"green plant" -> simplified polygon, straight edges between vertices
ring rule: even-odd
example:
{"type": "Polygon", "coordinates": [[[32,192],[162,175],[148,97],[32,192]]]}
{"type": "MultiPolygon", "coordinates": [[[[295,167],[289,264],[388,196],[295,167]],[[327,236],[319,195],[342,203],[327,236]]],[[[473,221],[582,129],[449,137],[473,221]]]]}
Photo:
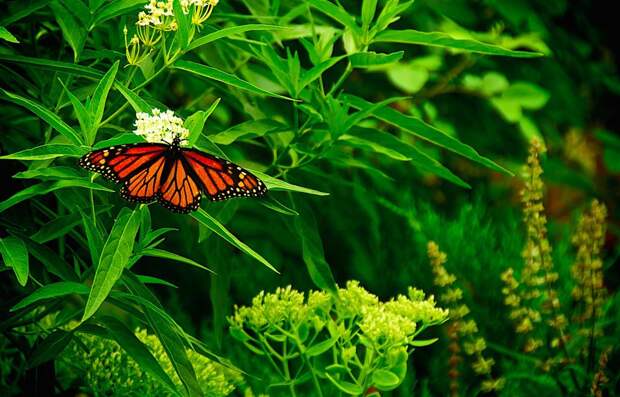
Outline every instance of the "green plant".
{"type": "MultiPolygon", "coordinates": [[[[35,385],[48,394],[65,392],[58,383],[44,381],[65,348],[84,340],[115,341],[143,371],[173,394],[202,395],[193,352],[225,364],[230,349],[223,329],[234,302],[246,302],[259,291],[290,283],[300,290],[317,289],[335,295],[338,281],[358,279],[383,298],[414,283],[430,290],[432,276],[411,264],[427,269],[422,254],[429,235],[452,257],[449,271],[462,280],[463,295],[484,336],[509,334],[478,302],[498,302],[499,280],[482,263],[496,270],[513,264],[513,249],[522,239],[496,240],[483,215],[494,203],[506,201],[509,177],[531,136],[543,136],[551,153],[580,146],[586,157],[567,150],[564,157],[578,164],[550,161],[545,168],[550,179],[612,204],[611,193],[600,186],[613,177],[596,178],[597,140],[613,143],[604,150],[606,172],[613,172],[614,136],[600,129],[601,108],[598,104],[603,87],[619,87],[610,57],[598,57],[593,42],[557,26],[560,16],[581,15],[584,6],[567,7],[563,0],[539,3],[527,0],[471,2],[312,0],[302,3],[287,1],[143,0],[57,0],[28,2],[2,1],[0,23],[1,176],[0,207],[0,325],[3,371],[10,366],[8,394],[24,394],[23,385],[35,385]],[[187,145],[223,157],[254,171],[270,189],[266,199],[205,204],[190,216],[176,216],[155,205],[130,206],[113,191],[117,188],[77,168],[76,159],[93,149],[144,140],[132,131],[137,115],[157,109],[175,111],[189,133],[187,145]],[[157,337],[176,374],[167,371],[143,341],[131,337],[136,326],[157,337]],[[483,205],[461,207],[469,198],[466,187],[488,185],[483,205]],[[443,212],[462,214],[442,237],[443,212]],[[48,325],[40,326],[41,317],[58,312],[48,325]],[[465,242],[463,230],[478,230],[465,242]],[[197,329],[209,329],[199,341],[197,329]],[[564,141],[567,129],[577,132],[564,141]],[[486,250],[483,241],[496,243],[486,250]]],[[[435,353],[413,363],[394,394],[410,395],[414,386],[444,394],[434,379],[445,359],[441,341],[428,347],[435,353]]],[[[606,313],[601,321],[605,339],[615,335],[606,313]]],[[[253,358],[235,351],[235,364],[245,367],[253,358]]],[[[462,391],[479,381],[464,374],[462,391]]],[[[608,313],[614,313],[617,296],[610,292],[608,313]]],[[[494,358],[502,369],[510,363],[494,358]]],[[[565,260],[564,250],[551,254],[565,260]]]]}
{"type": "Polygon", "coordinates": [[[419,340],[418,335],[428,328],[442,323],[447,319],[448,311],[436,307],[433,296],[426,298],[424,292],[409,287],[408,296],[400,295],[387,302],[380,302],[378,298],[361,287],[357,281],[349,281],[345,288],[339,288],[334,295],[320,291],[311,291],[306,295],[289,287],[276,289],[275,294],[262,292],[253,299],[251,306],[235,308],[235,314],[229,318],[231,334],[253,352],[269,362],[278,376],[275,382],[268,384],[267,388],[286,387],[294,397],[300,388],[307,393],[320,396],[340,393],[359,395],[370,393],[374,390],[387,391],[398,387],[406,375],[408,358],[415,348],[432,344],[436,339],[419,340]]]}

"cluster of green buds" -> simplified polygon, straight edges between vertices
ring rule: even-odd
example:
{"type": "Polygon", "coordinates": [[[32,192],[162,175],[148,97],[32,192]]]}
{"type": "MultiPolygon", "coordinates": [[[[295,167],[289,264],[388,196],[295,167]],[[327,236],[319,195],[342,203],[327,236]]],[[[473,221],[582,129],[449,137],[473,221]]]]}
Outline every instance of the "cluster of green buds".
{"type": "Polygon", "coordinates": [[[150,0],[138,14],[135,33],[129,39],[129,31],[126,26],[123,31],[124,35],[126,57],[129,65],[139,65],[155,50],[156,45],[160,44],[165,48],[166,33],[175,32],[179,29],[178,12],[185,16],[190,15],[191,24],[199,29],[208,20],[219,0],[179,0],[180,8],[175,9],[175,0],[168,0],[162,1],[150,0]]]}
{"type": "Polygon", "coordinates": [[[381,302],[377,297],[366,290],[356,281],[349,281],[345,288],[340,288],[335,292],[311,291],[306,295],[289,287],[279,288],[273,293],[262,292],[254,298],[250,306],[235,307],[234,315],[229,318],[231,334],[253,352],[266,358],[280,376],[279,384],[289,388],[290,395],[295,395],[296,389],[311,388],[315,396],[330,395],[336,390],[355,395],[361,395],[372,390],[391,390],[401,383],[406,373],[408,356],[415,348],[432,344],[436,339],[419,340],[417,336],[428,327],[443,323],[448,317],[448,311],[437,307],[433,297],[426,297],[422,291],[410,287],[407,295],[400,295],[386,302],[381,302]]]}
{"type": "MultiPolygon", "coordinates": [[[[142,367],[122,348],[113,340],[86,334],[79,334],[79,343],[73,342],[65,349],[57,363],[57,370],[60,381],[68,385],[77,383],[76,376],[80,376],[79,383],[87,392],[95,396],[114,395],[168,396],[176,395],[142,367]]],[[[223,366],[189,349],[185,350],[194,367],[198,383],[206,397],[223,397],[231,394],[242,381],[241,373],[223,366]]],[[[166,373],[177,387],[180,393],[184,389],[175,369],[158,338],[143,329],[136,329],[135,334],[138,339],[145,344],[166,373]]],[[[78,323],[70,323],[69,327],[74,327],[78,323]]]]}

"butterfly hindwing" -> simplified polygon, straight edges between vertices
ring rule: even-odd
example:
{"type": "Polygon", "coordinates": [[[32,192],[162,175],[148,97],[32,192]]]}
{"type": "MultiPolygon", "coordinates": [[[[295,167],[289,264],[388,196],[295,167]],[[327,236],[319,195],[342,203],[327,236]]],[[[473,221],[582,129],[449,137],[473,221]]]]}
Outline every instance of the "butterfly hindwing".
{"type": "Polygon", "coordinates": [[[193,211],[199,208],[201,196],[199,184],[188,170],[187,165],[182,158],[172,159],[160,186],[159,192],[157,196],[158,202],[167,208],[177,212],[185,213],[193,211]]]}
{"type": "Polygon", "coordinates": [[[202,189],[207,196],[213,201],[223,200],[234,197],[258,197],[263,196],[266,192],[266,188],[262,181],[248,171],[226,160],[192,149],[184,149],[182,152],[184,158],[201,185],[202,189]]]}

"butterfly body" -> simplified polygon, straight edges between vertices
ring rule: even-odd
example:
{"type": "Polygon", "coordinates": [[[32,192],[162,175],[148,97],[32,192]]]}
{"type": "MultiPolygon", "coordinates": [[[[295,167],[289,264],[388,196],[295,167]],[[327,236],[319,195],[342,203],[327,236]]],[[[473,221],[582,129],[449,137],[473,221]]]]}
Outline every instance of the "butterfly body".
{"type": "Polygon", "coordinates": [[[123,184],[120,195],[129,201],[144,203],[155,201],[174,212],[187,213],[199,208],[202,192],[213,201],[223,200],[235,197],[258,197],[264,195],[267,190],[263,182],[248,171],[224,159],[197,150],[180,147],[180,138],[175,138],[171,144],[155,143],[142,143],[114,146],[94,151],[81,158],[79,164],[86,169],[102,174],[105,178],[123,184]]]}

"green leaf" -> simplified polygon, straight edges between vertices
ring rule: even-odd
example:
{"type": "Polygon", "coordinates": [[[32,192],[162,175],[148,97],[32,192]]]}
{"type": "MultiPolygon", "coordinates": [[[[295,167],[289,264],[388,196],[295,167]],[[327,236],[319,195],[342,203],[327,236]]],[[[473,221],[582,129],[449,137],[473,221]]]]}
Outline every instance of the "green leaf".
{"type": "Polygon", "coordinates": [[[294,225],[297,233],[301,241],[304,264],[305,262],[310,277],[316,286],[324,290],[335,292],[337,287],[329,265],[326,261],[322,243],[314,217],[311,211],[310,207],[304,205],[303,208],[298,208],[300,215],[295,218],[294,225]]]}
{"type": "Polygon", "coordinates": [[[93,266],[97,263],[100,257],[104,243],[102,234],[96,226],[95,221],[92,217],[88,216],[79,208],[80,215],[82,219],[82,223],[85,233],[87,240],[88,247],[91,259],[91,262],[93,266]]]}
{"type": "Polygon", "coordinates": [[[12,34],[3,26],[0,26],[0,39],[1,39],[8,42],[15,43],[19,43],[18,39],[12,34]]]}
{"type": "Polygon", "coordinates": [[[151,112],[152,108],[146,101],[141,98],[135,93],[126,87],[122,83],[116,82],[114,86],[127,100],[133,108],[134,108],[135,112],[144,112],[146,113],[151,112]]]}
{"type": "Polygon", "coordinates": [[[51,1],[50,6],[61,29],[64,37],[71,47],[74,53],[74,61],[77,62],[83,49],[86,38],[86,31],[63,4],[58,1],[51,1]]]}
{"type": "Polygon", "coordinates": [[[103,77],[95,89],[89,105],[89,111],[91,116],[91,120],[93,124],[89,132],[87,144],[91,145],[94,142],[97,129],[98,129],[103,116],[109,92],[115,80],[119,65],[119,61],[116,61],[103,77]]]}
{"type": "Polygon", "coordinates": [[[330,349],[336,343],[337,339],[332,337],[331,339],[325,340],[314,345],[313,345],[305,351],[305,355],[309,357],[313,357],[322,354],[330,349]]]}
{"type": "Polygon", "coordinates": [[[34,368],[57,357],[70,343],[73,337],[73,333],[58,329],[50,334],[44,339],[38,342],[34,349],[34,351],[27,362],[28,362],[28,368],[34,368]]]}
{"type": "Polygon", "coordinates": [[[116,146],[126,144],[145,142],[144,138],[134,133],[122,133],[109,139],[103,140],[98,142],[92,146],[92,150],[96,150],[112,146],[116,146]]]}
{"type": "Polygon", "coordinates": [[[143,275],[136,275],[137,279],[141,282],[145,284],[151,284],[167,286],[173,288],[177,288],[179,287],[165,280],[156,277],[143,275]]]}
{"type": "Polygon", "coordinates": [[[70,157],[80,157],[88,152],[88,148],[81,146],[76,146],[64,144],[48,144],[6,155],[0,157],[0,159],[7,160],[47,160],[59,157],[67,156],[70,157]]]}
{"type": "MultiPolygon", "coordinates": [[[[415,117],[407,116],[389,107],[384,107],[373,112],[373,115],[382,121],[400,128],[404,131],[412,134],[427,141],[451,151],[471,160],[479,163],[491,169],[505,174],[512,175],[511,172],[487,158],[480,155],[472,147],[461,142],[440,130],[415,117]]],[[[350,95],[344,95],[344,101],[359,109],[364,109],[374,105],[361,98],[350,95]]]]}
{"type": "Polygon", "coordinates": [[[266,259],[236,237],[217,220],[202,209],[199,209],[190,215],[199,222],[228,242],[239,249],[243,252],[252,257],[275,272],[279,273],[274,266],[269,263],[266,259]]]}
{"type": "Polygon", "coordinates": [[[59,189],[73,187],[85,188],[110,192],[114,192],[114,191],[96,183],[91,182],[84,180],[74,179],[76,180],[62,180],[54,182],[44,182],[29,187],[20,191],[4,201],[0,202],[0,213],[13,206],[23,201],[39,195],[43,195],[59,189]]]}
{"type": "Polygon", "coordinates": [[[224,38],[251,31],[271,31],[287,29],[287,27],[275,25],[255,24],[247,24],[245,25],[233,26],[220,29],[192,41],[186,50],[190,51],[199,47],[217,40],[221,38],[224,38]]]}
{"type": "Polygon", "coordinates": [[[213,143],[224,145],[228,145],[241,138],[250,138],[263,136],[269,133],[286,131],[290,129],[288,126],[274,120],[268,119],[263,119],[259,120],[250,120],[236,125],[214,135],[210,135],[209,138],[213,143]]]}
{"type": "Polygon", "coordinates": [[[63,280],[79,281],[77,276],[66,261],[51,249],[44,245],[39,244],[29,239],[25,239],[30,254],[44,265],[47,270],[52,274],[57,276],[63,280]]]}
{"type": "Polygon", "coordinates": [[[318,64],[305,72],[304,72],[299,84],[299,91],[303,90],[305,87],[320,77],[327,70],[333,66],[342,59],[346,56],[340,56],[338,57],[333,57],[329,59],[318,64]]]}
{"type": "Polygon", "coordinates": [[[436,160],[430,157],[412,145],[401,140],[389,133],[365,128],[355,127],[348,133],[339,138],[354,146],[367,147],[372,150],[402,161],[411,161],[413,165],[422,171],[434,174],[464,188],[470,188],[469,185],[436,160]]]}
{"type": "Polygon", "coordinates": [[[325,375],[332,383],[335,386],[341,391],[345,393],[350,395],[359,396],[364,393],[364,389],[360,386],[356,384],[346,381],[337,379],[328,373],[325,373],[325,375]]]}
{"type": "Polygon", "coordinates": [[[267,196],[267,197],[261,200],[260,204],[272,210],[280,213],[285,215],[296,216],[300,214],[297,211],[293,210],[271,196],[267,196]]]}
{"type": "Polygon", "coordinates": [[[357,35],[360,35],[361,33],[360,29],[356,22],[354,17],[349,14],[345,9],[330,2],[326,0],[308,0],[309,5],[316,9],[318,11],[347,27],[353,32],[357,35]]]}
{"type": "Polygon", "coordinates": [[[387,42],[430,46],[490,55],[527,58],[538,57],[543,56],[544,54],[536,52],[510,50],[499,46],[470,39],[458,39],[444,33],[436,32],[422,32],[414,30],[385,30],[373,38],[373,43],[387,42]]]}
{"type": "Polygon", "coordinates": [[[328,196],[329,193],[324,192],[313,189],[300,186],[292,184],[287,182],[273,177],[258,171],[252,170],[251,172],[262,180],[265,184],[269,190],[278,191],[276,190],[290,191],[314,195],[321,196],[328,196]]]}
{"type": "Polygon", "coordinates": [[[181,5],[181,0],[173,0],[173,4],[174,16],[177,22],[177,28],[174,37],[174,43],[180,51],[185,51],[188,45],[191,38],[193,26],[191,22],[191,15],[183,13],[183,8],[181,5]]]}
{"type": "Polygon", "coordinates": [[[37,168],[24,171],[16,173],[12,178],[23,179],[30,179],[53,180],[72,179],[79,178],[83,178],[83,175],[77,171],[74,167],[59,166],[42,168],[37,168]]]}
{"type": "Polygon", "coordinates": [[[176,61],[173,66],[176,69],[187,71],[189,72],[205,78],[218,81],[256,94],[269,96],[289,100],[293,100],[293,99],[264,90],[251,84],[246,81],[241,79],[234,75],[222,71],[218,69],[193,62],[187,61],[176,61]]]}
{"type": "Polygon", "coordinates": [[[65,85],[62,81],[60,81],[64,88],[65,92],[69,98],[75,113],[78,119],[80,126],[85,138],[86,138],[89,130],[92,124],[91,120],[91,116],[84,106],[80,101],[65,85]]]}
{"type": "Polygon", "coordinates": [[[58,282],[45,285],[23,299],[11,308],[10,311],[15,311],[21,309],[39,301],[73,294],[86,295],[89,293],[90,289],[85,285],[81,283],[66,281],[58,282]]]}
{"type": "Polygon", "coordinates": [[[397,375],[390,371],[381,369],[378,369],[372,373],[372,382],[373,386],[382,391],[387,391],[392,390],[398,386],[402,382],[397,375]]]}
{"type": "Polygon", "coordinates": [[[377,0],[363,0],[362,5],[361,17],[362,21],[362,27],[366,29],[369,27],[375,15],[377,4],[377,0]]]}
{"type": "Polygon", "coordinates": [[[0,25],[7,26],[22,19],[44,7],[52,0],[33,0],[26,2],[19,2],[12,4],[11,11],[5,16],[0,20],[0,25]]]}
{"type": "Polygon", "coordinates": [[[427,69],[421,67],[417,67],[410,64],[398,64],[390,67],[387,71],[387,75],[391,83],[398,88],[408,94],[413,94],[419,91],[425,85],[429,78],[429,73],[427,69]]]}
{"type": "Polygon", "coordinates": [[[163,369],[161,365],[153,355],[145,344],[140,341],[128,327],[116,318],[105,316],[102,320],[113,339],[130,355],[143,370],[155,378],[171,392],[175,395],[180,395],[174,383],[163,369]]]}
{"type": "Polygon", "coordinates": [[[108,2],[108,4],[94,14],[94,18],[88,30],[92,30],[95,26],[99,25],[108,20],[124,14],[131,14],[139,9],[143,8],[145,4],[145,0],[116,0],[108,2]]]}
{"type": "Polygon", "coordinates": [[[121,275],[131,256],[136,236],[139,228],[140,220],[139,212],[123,209],[115,222],[113,227],[103,248],[96,271],[90,293],[86,304],[81,322],[83,322],[92,316],[102,304],[121,275]]]}
{"type": "Polygon", "coordinates": [[[32,112],[49,124],[60,133],[69,139],[73,143],[76,145],[82,144],[81,138],[77,132],[63,121],[59,116],[53,113],[42,105],[24,97],[14,94],[2,89],[1,92],[8,97],[11,102],[24,107],[32,112]]]}
{"type": "Polygon", "coordinates": [[[81,222],[81,218],[79,212],[75,212],[59,217],[55,217],[49,222],[39,227],[38,231],[31,236],[32,240],[40,244],[43,244],[64,235],[70,231],[81,222]]]}
{"type": "Polygon", "coordinates": [[[518,102],[520,106],[526,109],[535,110],[542,108],[549,101],[549,93],[538,85],[527,82],[517,82],[512,84],[505,90],[503,92],[501,96],[504,99],[518,102]]]}
{"type": "Polygon", "coordinates": [[[207,120],[213,112],[219,103],[221,98],[217,98],[211,105],[207,111],[199,111],[195,113],[185,120],[184,126],[189,130],[189,136],[188,141],[190,148],[194,145],[200,136],[204,128],[204,126],[207,120]]]}
{"type": "Polygon", "coordinates": [[[165,312],[156,297],[141,283],[137,279],[131,272],[126,271],[123,279],[124,283],[136,298],[141,298],[141,300],[148,304],[143,305],[144,311],[150,325],[158,337],[172,364],[184,385],[189,396],[201,396],[203,395],[200,385],[197,380],[195,372],[191,362],[188,358],[183,341],[184,333],[180,328],[165,312]]]}
{"type": "Polygon", "coordinates": [[[139,254],[146,256],[168,259],[190,265],[212,273],[214,273],[212,270],[198,263],[193,260],[171,252],[160,249],[154,248],[146,248],[148,249],[141,250],[139,254]]]}
{"type": "Polygon", "coordinates": [[[370,51],[368,52],[361,52],[355,53],[349,56],[349,60],[354,68],[366,68],[385,65],[397,62],[402,59],[405,51],[399,51],[387,54],[370,51]]]}
{"type": "Polygon", "coordinates": [[[12,54],[8,55],[4,54],[0,54],[0,60],[13,63],[27,64],[39,69],[71,74],[98,80],[103,74],[95,69],[85,66],[59,61],[41,58],[28,57],[12,54]]]}
{"type": "Polygon", "coordinates": [[[5,265],[12,268],[20,285],[25,286],[28,280],[29,272],[29,262],[28,251],[24,242],[18,238],[13,236],[10,236],[0,239],[0,253],[5,265]]]}
{"type": "Polygon", "coordinates": [[[434,343],[440,339],[437,338],[433,338],[429,339],[419,340],[414,340],[411,342],[410,343],[411,346],[418,347],[423,347],[428,346],[434,343]]]}

